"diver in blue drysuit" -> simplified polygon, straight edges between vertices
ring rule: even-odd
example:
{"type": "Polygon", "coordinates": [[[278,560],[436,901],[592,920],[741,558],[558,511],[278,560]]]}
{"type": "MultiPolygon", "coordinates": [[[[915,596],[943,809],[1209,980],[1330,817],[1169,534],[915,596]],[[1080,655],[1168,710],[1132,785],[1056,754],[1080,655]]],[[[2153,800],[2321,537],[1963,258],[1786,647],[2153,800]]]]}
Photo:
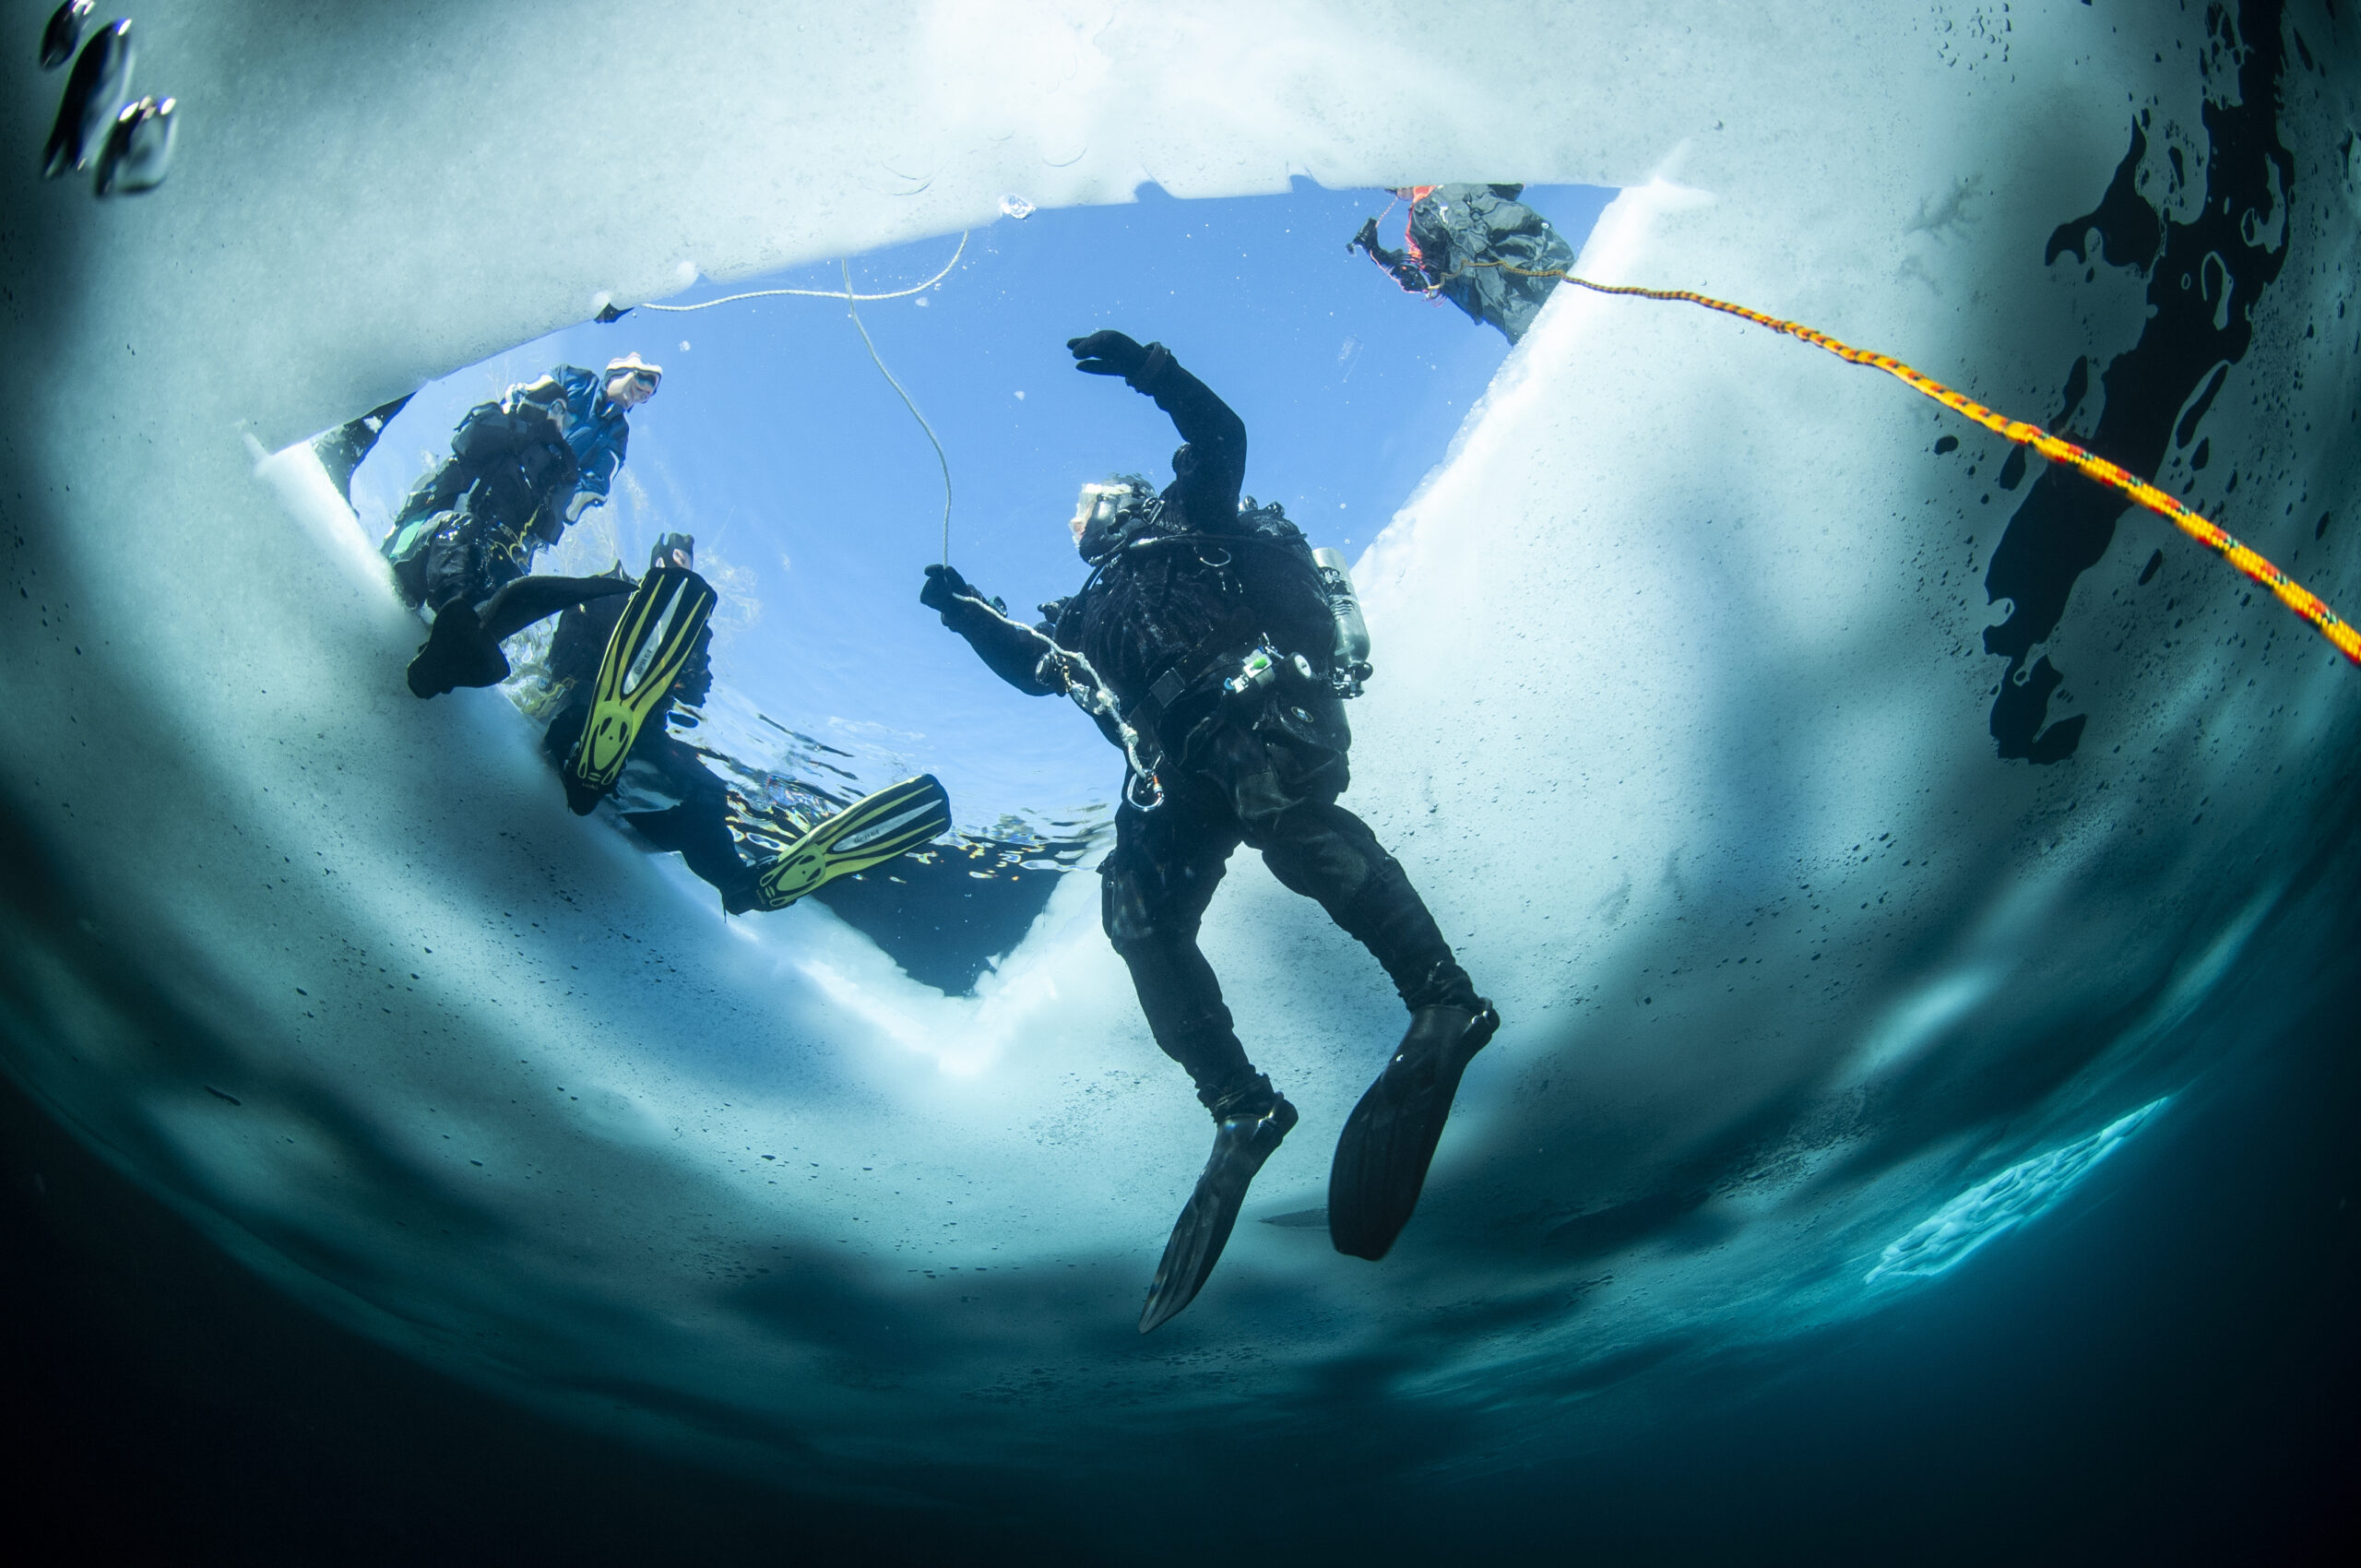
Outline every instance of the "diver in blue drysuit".
{"type": "Polygon", "coordinates": [[[603,373],[594,374],[576,366],[561,366],[523,390],[526,397],[545,397],[544,389],[553,384],[562,395],[567,412],[564,435],[578,467],[575,491],[566,503],[564,521],[571,525],[590,506],[603,505],[626,455],[629,431],[626,414],[659,387],[662,369],[647,363],[635,352],[611,362],[603,373]]]}
{"type": "Polygon", "coordinates": [[[470,410],[453,436],[452,457],[412,490],[381,545],[405,603],[437,610],[457,598],[479,604],[529,570],[532,557],[591,506],[603,504],[627,449],[629,411],[656,393],[663,372],[633,353],[612,361],[601,374],[566,365],[470,410]]]}
{"type": "Polygon", "coordinates": [[[1332,1169],[1330,1223],[1339,1251],[1381,1258],[1411,1216],[1462,1069],[1498,1026],[1401,868],[1358,817],[1335,802],[1348,781],[1349,732],[1332,670],[1337,628],[1306,540],[1273,506],[1240,510],[1247,434],[1238,415],[1161,346],[1103,330],[1068,344],[1084,373],[1121,377],[1171,417],[1185,444],[1172,457],[1176,480],[1158,495],[1136,475],[1086,487],[1072,529],[1091,574],[1077,594],[1041,607],[1047,619],[1031,627],[1013,620],[948,565],[930,566],[921,598],[1005,681],[1028,695],[1078,695],[1133,766],[1116,818],[1116,846],[1102,867],[1102,923],[1128,968],[1157,1044],[1188,1071],[1218,1127],[1212,1155],[1170,1238],[1140,1324],[1145,1333],[1187,1305],[1218,1260],[1252,1178],[1298,1120],[1297,1111],[1249,1062],[1196,935],[1229,855],[1241,842],[1258,849],[1284,885],[1312,897],[1380,960],[1412,1014],[1408,1035],[1349,1121],[1332,1169]]]}

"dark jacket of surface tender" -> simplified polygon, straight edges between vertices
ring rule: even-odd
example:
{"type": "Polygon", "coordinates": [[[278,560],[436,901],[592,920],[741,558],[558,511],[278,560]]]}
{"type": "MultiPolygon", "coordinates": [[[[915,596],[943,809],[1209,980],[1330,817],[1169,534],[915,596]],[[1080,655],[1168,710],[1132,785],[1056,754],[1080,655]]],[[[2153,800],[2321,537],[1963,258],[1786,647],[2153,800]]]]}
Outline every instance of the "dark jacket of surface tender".
{"type": "Polygon", "coordinates": [[[1513,199],[1523,186],[1459,184],[1438,186],[1411,205],[1403,251],[1390,251],[1372,245],[1370,253],[1407,291],[1438,291],[1476,319],[1495,325],[1513,342],[1521,339],[1559,279],[1524,274],[1571,270],[1574,258],[1571,248],[1541,214],[1513,199]]]}

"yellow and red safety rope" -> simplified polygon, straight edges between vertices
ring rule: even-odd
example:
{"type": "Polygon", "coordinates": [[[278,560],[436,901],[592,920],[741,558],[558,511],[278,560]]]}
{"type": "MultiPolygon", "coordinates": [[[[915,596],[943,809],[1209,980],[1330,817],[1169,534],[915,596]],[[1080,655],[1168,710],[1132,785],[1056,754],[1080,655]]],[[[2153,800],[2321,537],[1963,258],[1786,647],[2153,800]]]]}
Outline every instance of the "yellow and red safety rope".
{"type": "Polygon", "coordinates": [[[1531,271],[1501,262],[1477,262],[1529,277],[1555,278],[1593,292],[1689,303],[1738,317],[1821,348],[1850,362],[1875,367],[2012,442],[2069,465],[2159,515],[2225,557],[2236,570],[2265,588],[2330,641],[2350,661],[2361,665],[2361,633],[2267,559],[2152,483],[2079,445],[2027,422],[2008,419],[1889,355],[1861,350],[1806,326],[1692,291],[1602,284],[1560,270],[1531,271]]]}

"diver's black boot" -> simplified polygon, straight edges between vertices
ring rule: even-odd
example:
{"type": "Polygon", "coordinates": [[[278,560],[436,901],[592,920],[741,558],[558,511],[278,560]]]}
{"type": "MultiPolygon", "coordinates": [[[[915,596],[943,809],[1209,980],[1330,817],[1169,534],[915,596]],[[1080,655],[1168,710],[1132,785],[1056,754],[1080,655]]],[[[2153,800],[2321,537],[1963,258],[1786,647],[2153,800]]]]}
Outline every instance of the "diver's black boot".
{"type": "Polygon", "coordinates": [[[1332,1163],[1328,1215],[1333,1243],[1338,1252],[1375,1261],[1383,1258],[1413,1214],[1465,1066],[1498,1029],[1500,1018],[1489,1001],[1478,998],[1474,1008],[1442,1004],[1417,1007],[1400,1047],[1349,1116],[1332,1163]]]}
{"type": "Polygon", "coordinates": [[[1299,1111],[1283,1097],[1274,1093],[1264,1106],[1220,1118],[1213,1150],[1190,1199],[1175,1224],[1147,1295],[1139,1325],[1140,1334],[1152,1331],[1185,1308],[1205,1283],[1229,1239],[1251,1182],[1299,1120],[1299,1111]]]}

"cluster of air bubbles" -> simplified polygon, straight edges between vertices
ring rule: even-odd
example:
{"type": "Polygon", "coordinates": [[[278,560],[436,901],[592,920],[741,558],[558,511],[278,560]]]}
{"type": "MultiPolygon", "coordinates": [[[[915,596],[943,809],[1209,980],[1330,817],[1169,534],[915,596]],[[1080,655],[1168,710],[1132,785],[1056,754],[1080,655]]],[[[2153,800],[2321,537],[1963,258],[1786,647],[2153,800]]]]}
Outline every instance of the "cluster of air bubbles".
{"type": "Polygon", "coordinates": [[[1001,197],[998,206],[1003,216],[1020,220],[1029,218],[1036,209],[1035,204],[1020,196],[1010,194],[1001,197]]]}
{"type": "Polygon", "coordinates": [[[174,99],[148,97],[132,100],[130,88],[135,58],[129,18],[115,18],[82,44],[82,33],[93,11],[93,0],[67,0],[53,14],[44,31],[41,57],[43,69],[54,69],[75,59],[43,155],[43,177],[53,178],[96,165],[94,189],[100,196],[151,191],[164,181],[172,157],[176,127],[174,99]]]}

